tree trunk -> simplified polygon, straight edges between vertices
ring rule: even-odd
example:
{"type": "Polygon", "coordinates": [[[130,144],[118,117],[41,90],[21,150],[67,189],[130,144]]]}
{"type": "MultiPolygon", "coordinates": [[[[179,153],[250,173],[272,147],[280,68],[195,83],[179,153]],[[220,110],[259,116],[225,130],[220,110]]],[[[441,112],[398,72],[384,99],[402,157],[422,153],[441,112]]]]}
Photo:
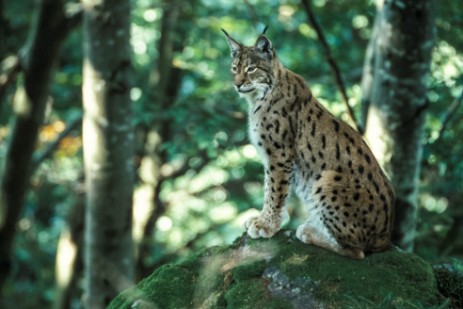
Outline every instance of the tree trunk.
{"type": "Polygon", "coordinates": [[[8,23],[4,15],[4,1],[0,0],[0,59],[4,58],[7,52],[7,45],[6,38],[8,33],[7,30],[8,23]]]}
{"type": "MultiPolygon", "coordinates": [[[[137,237],[140,244],[138,249],[137,266],[137,278],[143,278],[153,270],[144,264],[147,256],[151,254],[153,245],[153,236],[157,220],[165,213],[166,207],[160,197],[162,185],[166,178],[161,175],[160,171],[162,165],[168,162],[167,150],[161,148],[163,143],[171,138],[173,125],[171,119],[156,116],[157,120],[147,129],[144,149],[145,153],[140,166],[140,178],[142,183],[138,190],[139,196],[145,197],[138,207],[143,207],[146,215],[139,229],[137,237]]],[[[176,100],[183,75],[182,70],[173,66],[174,53],[183,50],[187,34],[186,31],[181,31],[179,25],[179,18],[184,23],[192,18],[184,13],[186,5],[182,5],[178,0],[163,0],[163,15],[161,23],[161,35],[158,45],[159,57],[150,74],[149,86],[151,90],[149,94],[156,106],[155,110],[161,112],[168,110],[176,100]]]]}
{"type": "Polygon", "coordinates": [[[23,207],[23,202],[30,178],[32,156],[36,142],[39,128],[43,123],[46,104],[48,99],[50,82],[52,77],[53,64],[58,54],[59,48],[68,32],[76,21],[65,17],[62,0],[41,0],[38,4],[30,30],[29,37],[21,52],[20,59],[20,64],[24,77],[24,86],[19,88],[15,96],[14,111],[10,134],[8,141],[6,156],[0,169],[0,274],[0,290],[11,268],[11,251],[17,223],[23,207]]]}
{"type": "Polygon", "coordinates": [[[75,184],[74,191],[77,197],[77,201],[69,210],[65,217],[66,221],[66,225],[61,230],[57,248],[55,266],[55,278],[56,284],[52,309],[64,309],[71,308],[73,299],[79,298],[80,294],[79,282],[83,272],[82,249],[83,248],[85,196],[83,190],[83,179],[79,179],[75,184]]]}
{"type": "Polygon", "coordinates": [[[366,68],[363,84],[364,101],[370,104],[366,122],[366,137],[378,159],[385,169],[391,180],[396,191],[395,223],[393,237],[393,242],[406,250],[413,251],[417,212],[417,197],[422,149],[422,135],[427,104],[427,79],[430,67],[431,53],[434,43],[434,0],[379,0],[377,4],[377,12],[374,35],[371,39],[369,55],[367,55],[366,65],[371,61],[371,68],[366,68]]]}
{"type": "Polygon", "coordinates": [[[132,70],[131,66],[130,35],[130,0],[83,0],[84,12],[84,46],[83,89],[84,109],[83,132],[86,186],[85,253],[85,294],[84,301],[87,308],[103,308],[119,292],[133,283],[132,212],[133,170],[132,162],[133,146],[133,133],[130,95],[132,70]]]}

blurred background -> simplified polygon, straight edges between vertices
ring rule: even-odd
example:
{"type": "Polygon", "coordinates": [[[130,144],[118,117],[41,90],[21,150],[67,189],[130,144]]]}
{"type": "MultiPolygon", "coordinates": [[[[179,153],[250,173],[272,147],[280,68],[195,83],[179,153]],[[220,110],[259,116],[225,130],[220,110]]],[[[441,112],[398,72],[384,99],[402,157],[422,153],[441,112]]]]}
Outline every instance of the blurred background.
{"type": "MultiPolygon", "coordinates": [[[[130,94],[134,108],[135,154],[133,161],[136,171],[133,204],[133,238],[136,245],[136,275],[138,281],[164,263],[173,261],[202,247],[229,244],[244,232],[243,221],[262,207],[263,171],[257,153],[247,140],[247,103],[240,99],[233,88],[229,71],[230,55],[228,46],[220,29],[224,27],[235,39],[250,46],[267,24],[267,35],[272,41],[282,62],[306,79],[315,95],[333,113],[344,121],[349,119],[316,34],[307,21],[307,16],[297,0],[242,0],[200,0],[184,1],[132,0],[131,44],[133,49],[134,82],[130,94]]],[[[85,199],[81,128],[82,106],[82,28],[77,25],[64,41],[56,65],[46,112],[45,123],[40,130],[30,185],[18,223],[13,250],[12,270],[3,287],[5,309],[20,303],[26,308],[79,307],[82,290],[82,247],[85,199]],[[64,264],[70,264],[71,273],[56,272],[64,264]],[[68,280],[64,289],[58,288],[60,280],[68,280]],[[67,300],[56,303],[59,294],[67,300]]],[[[414,251],[431,263],[451,260],[461,266],[463,255],[462,225],[463,221],[463,108],[460,97],[463,90],[463,3],[459,0],[437,2],[436,20],[437,38],[432,58],[419,187],[417,230],[414,251]]],[[[313,0],[313,8],[344,79],[351,106],[360,114],[362,68],[376,12],[374,0],[313,0]]],[[[34,7],[29,1],[1,1],[1,60],[17,53],[28,39],[34,7]]],[[[24,80],[20,77],[3,91],[0,108],[0,160],[4,160],[13,111],[12,102],[24,80]]],[[[286,227],[293,228],[303,220],[304,212],[295,198],[290,198],[289,210],[293,218],[286,227]]]]}

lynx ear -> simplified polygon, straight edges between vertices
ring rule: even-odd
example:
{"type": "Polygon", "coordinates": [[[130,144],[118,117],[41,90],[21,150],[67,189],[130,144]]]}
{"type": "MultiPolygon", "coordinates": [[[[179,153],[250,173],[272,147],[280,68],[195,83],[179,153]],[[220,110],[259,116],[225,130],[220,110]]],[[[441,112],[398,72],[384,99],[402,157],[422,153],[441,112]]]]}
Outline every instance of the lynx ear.
{"type": "Polygon", "coordinates": [[[239,52],[241,49],[241,44],[240,44],[235,40],[223,29],[221,29],[225,35],[229,46],[231,51],[231,56],[232,58],[236,57],[239,52]]]}
{"type": "Polygon", "coordinates": [[[270,40],[263,34],[261,34],[257,40],[255,44],[255,50],[263,57],[268,60],[270,60],[274,57],[274,53],[273,46],[270,40]]]}

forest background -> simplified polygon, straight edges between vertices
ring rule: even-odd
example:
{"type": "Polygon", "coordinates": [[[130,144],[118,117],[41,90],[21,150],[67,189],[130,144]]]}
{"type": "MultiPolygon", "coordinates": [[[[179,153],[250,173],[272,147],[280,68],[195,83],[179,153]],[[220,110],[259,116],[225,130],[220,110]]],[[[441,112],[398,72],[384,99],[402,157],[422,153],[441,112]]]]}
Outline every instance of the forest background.
{"type": "MultiPolygon", "coordinates": [[[[134,183],[132,236],[135,261],[135,281],[145,277],[162,264],[175,260],[205,246],[229,244],[243,232],[243,221],[261,208],[263,192],[263,172],[257,153],[247,140],[246,103],[238,98],[231,81],[229,49],[220,29],[224,28],[238,40],[250,46],[265,26],[282,62],[305,78],[320,101],[338,117],[352,123],[326,58],[327,54],[310,23],[304,6],[297,0],[270,1],[252,0],[235,1],[219,0],[168,1],[132,0],[130,13],[131,45],[133,72],[130,93],[132,105],[134,183]]],[[[20,174],[26,181],[28,189],[14,225],[11,250],[2,249],[0,308],[11,308],[20,304],[25,308],[47,307],[79,309],[84,288],[84,241],[86,196],[82,131],[83,35],[81,6],[74,1],[38,1],[0,1],[0,57],[3,61],[0,74],[0,161],[6,162],[13,126],[28,79],[27,71],[21,73],[21,58],[31,45],[40,25],[36,20],[43,3],[62,3],[67,20],[58,35],[64,40],[55,53],[40,56],[37,62],[49,60],[54,69],[44,107],[44,122],[40,129],[29,173],[20,174]]],[[[408,248],[431,263],[451,261],[463,271],[463,208],[461,202],[463,195],[463,5],[460,0],[436,1],[434,21],[435,32],[424,112],[424,126],[419,130],[422,134],[417,203],[418,211],[414,241],[408,248]]],[[[344,81],[350,105],[360,120],[362,112],[362,79],[367,48],[373,32],[376,9],[374,0],[312,0],[312,7],[344,81]]],[[[286,226],[294,229],[305,215],[296,198],[291,198],[289,209],[293,219],[286,226]]],[[[0,217],[5,216],[5,210],[0,208],[0,217]]],[[[27,132],[21,137],[27,140],[27,132]]]]}

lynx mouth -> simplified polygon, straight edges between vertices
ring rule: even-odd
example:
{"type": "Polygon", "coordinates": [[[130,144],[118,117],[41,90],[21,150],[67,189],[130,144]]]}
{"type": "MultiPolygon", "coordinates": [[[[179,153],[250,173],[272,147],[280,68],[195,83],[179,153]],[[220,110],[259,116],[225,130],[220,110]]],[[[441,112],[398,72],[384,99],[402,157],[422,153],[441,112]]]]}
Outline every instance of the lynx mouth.
{"type": "Polygon", "coordinates": [[[256,89],[254,88],[246,88],[242,89],[238,89],[238,92],[243,93],[249,93],[254,91],[256,89]]]}
{"type": "Polygon", "coordinates": [[[239,93],[243,94],[252,92],[256,90],[256,88],[252,85],[242,85],[240,86],[236,86],[236,89],[239,93]]]}

